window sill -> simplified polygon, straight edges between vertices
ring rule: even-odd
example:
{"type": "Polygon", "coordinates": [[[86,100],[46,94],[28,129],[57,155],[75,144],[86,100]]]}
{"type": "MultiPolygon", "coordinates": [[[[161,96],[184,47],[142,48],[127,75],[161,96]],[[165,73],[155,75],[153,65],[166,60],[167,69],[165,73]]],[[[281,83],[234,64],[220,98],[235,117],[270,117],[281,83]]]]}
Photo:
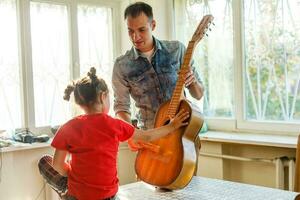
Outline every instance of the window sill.
{"type": "Polygon", "coordinates": [[[51,138],[48,142],[40,143],[34,143],[30,144],[26,143],[15,142],[11,145],[7,147],[4,147],[0,148],[0,152],[10,152],[17,151],[28,150],[40,148],[51,147],[51,143],[52,139],[51,138]]]}
{"type": "Polygon", "coordinates": [[[298,147],[297,146],[297,136],[291,136],[273,135],[265,134],[251,133],[231,132],[213,131],[209,131],[203,134],[199,134],[202,141],[209,141],[214,142],[229,143],[238,144],[253,145],[268,146],[273,147],[294,148],[298,147]]]}
{"type": "MultiPolygon", "coordinates": [[[[28,150],[42,148],[51,147],[52,137],[48,142],[42,143],[34,143],[30,144],[26,143],[15,142],[11,145],[7,147],[4,147],[0,148],[0,153],[3,152],[10,152],[17,151],[28,150]]],[[[121,150],[125,150],[129,149],[127,143],[128,142],[122,142],[121,144],[120,142],[119,149],[121,150]]]]}
{"type": "MultiPolygon", "coordinates": [[[[251,133],[231,132],[213,131],[209,131],[203,134],[199,134],[202,141],[206,141],[224,143],[242,144],[249,145],[269,146],[272,147],[295,148],[297,147],[297,136],[285,136],[275,135],[263,134],[251,133]]],[[[26,144],[17,142],[7,147],[0,148],[0,152],[8,152],[25,150],[36,149],[40,148],[51,147],[50,143],[52,142],[51,138],[48,142],[44,143],[38,143],[26,144]]],[[[120,143],[119,150],[128,149],[127,142],[122,142],[124,143],[120,143]]]]}

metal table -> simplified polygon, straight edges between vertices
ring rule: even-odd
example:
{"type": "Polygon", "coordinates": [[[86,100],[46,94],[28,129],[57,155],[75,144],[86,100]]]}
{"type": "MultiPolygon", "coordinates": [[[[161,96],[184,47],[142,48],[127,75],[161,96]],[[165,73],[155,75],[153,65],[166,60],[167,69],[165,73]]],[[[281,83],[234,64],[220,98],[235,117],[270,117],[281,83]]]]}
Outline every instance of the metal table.
{"type": "Polygon", "coordinates": [[[187,187],[181,190],[169,191],[163,191],[154,187],[143,182],[138,182],[125,185],[121,186],[118,193],[118,198],[121,200],[158,200],[156,199],[165,200],[206,200],[262,200],[266,200],[270,199],[275,200],[288,200],[295,199],[300,200],[300,194],[293,192],[265,187],[252,185],[233,182],[215,179],[199,177],[200,176],[195,176],[187,187]]]}

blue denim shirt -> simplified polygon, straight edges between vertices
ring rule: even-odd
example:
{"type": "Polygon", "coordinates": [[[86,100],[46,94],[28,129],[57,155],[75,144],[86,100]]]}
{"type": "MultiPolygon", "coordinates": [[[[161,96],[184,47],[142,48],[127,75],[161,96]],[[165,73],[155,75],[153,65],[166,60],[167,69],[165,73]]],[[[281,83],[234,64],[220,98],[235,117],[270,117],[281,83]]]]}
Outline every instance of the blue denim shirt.
{"type": "MultiPolygon", "coordinates": [[[[112,82],[114,93],[114,112],[124,111],[130,114],[130,95],[135,102],[135,106],[139,109],[138,116],[139,124],[143,129],[153,128],[155,115],[160,105],[170,99],[171,99],[173,91],[175,87],[177,79],[177,73],[183,60],[184,54],[186,49],[184,45],[177,41],[161,41],[155,38],[154,37],[155,47],[154,54],[150,63],[145,56],[144,56],[133,47],[122,56],[116,59],[113,71],[112,82]]],[[[199,82],[201,82],[199,75],[195,72],[195,68],[193,66],[194,73],[199,82]]]]}

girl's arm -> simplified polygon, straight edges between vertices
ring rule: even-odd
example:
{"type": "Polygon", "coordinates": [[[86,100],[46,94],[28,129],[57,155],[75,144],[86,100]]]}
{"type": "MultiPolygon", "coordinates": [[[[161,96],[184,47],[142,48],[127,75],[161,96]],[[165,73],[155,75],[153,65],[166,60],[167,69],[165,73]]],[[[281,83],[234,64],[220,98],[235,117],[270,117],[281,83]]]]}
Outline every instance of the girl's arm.
{"type": "Polygon", "coordinates": [[[63,176],[67,176],[68,172],[70,169],[70,164],[65,161],[68,153],[67,151],[61,150],[56,149],[54,154],[53,161],[53,167],[57,172],[63,176]]]}
{"type": "Polygon", "coordinates": [[[132,137],[133,140],[140,140],[148,142],[165,136],[177,129],[188,124],[189,123],[184,120],[187,120],[189,116],[189,113],[183,110],[182,110],[178,112],[178,113],[174,118],[170,120],[170,123],[164,126],[152,129],[144,130],[139,129],[135,129],[134,133],[132,137]]]}

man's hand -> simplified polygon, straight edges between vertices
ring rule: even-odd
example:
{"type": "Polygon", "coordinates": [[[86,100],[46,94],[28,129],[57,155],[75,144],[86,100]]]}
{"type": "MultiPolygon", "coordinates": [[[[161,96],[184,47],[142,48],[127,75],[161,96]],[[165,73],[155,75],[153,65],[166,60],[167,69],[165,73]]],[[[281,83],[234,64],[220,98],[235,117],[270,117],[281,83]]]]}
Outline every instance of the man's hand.
{"type": "Polygon", "coordinates": [[[193,72],[190,68],[189,72],[188,70],[185,77],[185,85],[187,88],[193,84],[195,84],[197,82],[193,72]]]}
{"type": "Polygon", "coordinates": [[[202,83],[197,81],[197,80],[193,72],[191,67],[188,68],[190,69],[183,69],[186,71],[185,74],[185,87],[188,88],[189,91],[192,97],[198,100],[200,100],[202,98],[204,90],[202,83]]]}

